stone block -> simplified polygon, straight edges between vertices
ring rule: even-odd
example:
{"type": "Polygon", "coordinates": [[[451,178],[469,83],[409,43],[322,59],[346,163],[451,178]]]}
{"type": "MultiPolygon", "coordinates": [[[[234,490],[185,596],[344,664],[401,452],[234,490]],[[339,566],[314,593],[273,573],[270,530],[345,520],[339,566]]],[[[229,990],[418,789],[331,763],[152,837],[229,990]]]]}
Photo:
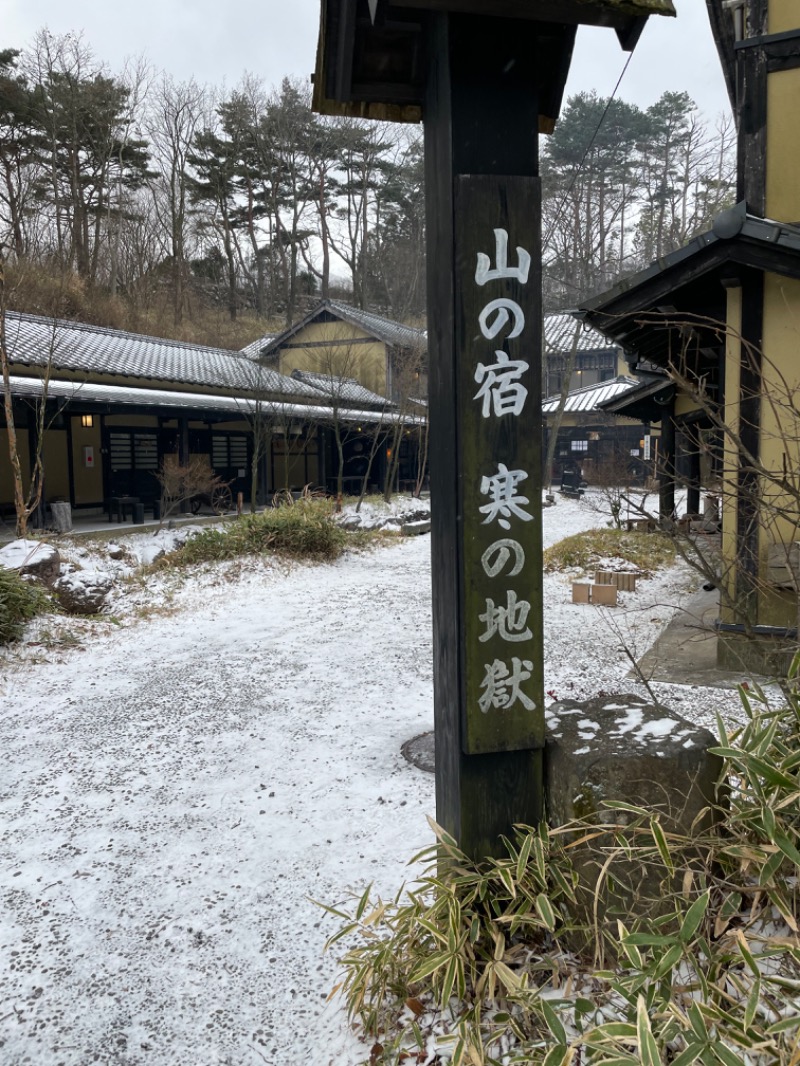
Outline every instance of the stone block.
{"type": "Polygon", "coordinates": [[[607,585],[603,584],[593,584],[591,587],[591,602],[596,605],[612,606],[616,606],[618,601],[618,592],[616,584],[607,585]]]}
{"type": "Polygon", "coordinates": [[[34,579],[51,588],[60,574],[60,555],[55,547],[44,542],[24,539],[20,539],[9,543],[0,550],[0,566],[18,571],[21,576],[34,579]]]}
{"type": "Polygon", "coordinates": [[[636,574],[632,572],[617,571],[613,574],[614,583],[619,591],[636,592],[636,574]]]}
{"type": "Polygon", "coordinates": [[[53,528],[60,533],[65,533],[71,531],[72,527],[72,515],[70,503],[65,501],[53,501],[50,505],[53,528]]]}
{"type": "MultiPolygon", "coordinates": [[[[545,768],[545,799],[548,822],[554,829],[577,819],[619,824],[628,823],[633,816],[624,811],[604,809],[604,801],[622,801],[657,815],[666,832],[689,836],[713,824],[722,760],[708,751],[718,742],[714,736],[667,709],[630,694],[584,701],[561,701],[548,708],[545,768]]],[[[609,866],[609,835],[581,844],[572,852],[578,874],[581,917],[590,924],[595,918],[612,933],[618,917],[657,915],[664,908],[663,880],[657,871],[621,855],[609,866]]]]}
{"type": "Polygon", "coordinates": [[[587,582],[572,582],[572,603],[587,604],[591,602],[590,597],[592,585],[587,582]]]}
{"type": "Polygon", "coordinates": [[[628,571],[619,571],[597,570],[595,574],[595,583],[602,585],[615,585],[619,591],[635,591],[636,587],[636,574],[628,571]]]}
{"type": "Polygon", "coordinates": [[[78,571],[61,576],[55,584],[54,588],[61,607],[67,614],[90,615],[99,613],[105,605],[113,583],[109,574],[96,571],[78,571]]]}

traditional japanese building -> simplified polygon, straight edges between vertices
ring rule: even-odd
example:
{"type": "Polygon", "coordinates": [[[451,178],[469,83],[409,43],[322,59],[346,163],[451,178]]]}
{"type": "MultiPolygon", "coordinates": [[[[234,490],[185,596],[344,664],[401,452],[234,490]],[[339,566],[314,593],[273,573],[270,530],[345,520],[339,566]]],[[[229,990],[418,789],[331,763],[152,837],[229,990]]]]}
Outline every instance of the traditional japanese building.
{"type": "Polygon", "coordinates": [[[653,473],[651,458],[653,453],[650,425],[630,416],[612,414],[604,406],[629,394],[639,383],[636,378],[620,376],[606,381],[581,387],[570,392],[562,406],[560,396],[547,397],[542,404],[547,443],[552,432],[557,433],[550,481],[558,481],[565,469],[578,468],[589,485],[612,475],[638,483],[646,481],[653,473]]]}
{"type": "Polygon", "coordinates": [[[675,457],[682,440],[692,464],[696,500],[701,477],[722,499],[722,548],[719,658],[722,665],[748,665],[763,673],[782,668],[797,641],[798,591],[794,569],[800,526],[800,412],[796,400],[800,382],[800,181],[800,7],[795,0],[706,0],[738,127],[738,206],[717,218],[710,232],[583,306],[586,320],[625,349],[632,364],[649,363],[661,368],[669,379],[614,406],[661,420],[663,447],[661,511],[665,519],[673,515],[675,457]],[[714,453],[703,474],[703,457],[714,453]]]}
{"type": "Polygon", "coordinates": [[[262,364],[289,376],[297,371],[333,381],[340,379],[354,379],[367,389],[400,404],[407,398],[422,399],[427,396],[427,336],[424,330],[408,326],[339,301],[323,300],[285,331],[249,346],[249,353],[262,364]]]}
{"type": "MultiPolygon", "coordinates": [[[[245,354],[31,315],[5,312],[5,342],[11,369],[10,386],[23,478],[27,482],[41,437],[46,503],[64,499],[79,513],[101,513],[112,498],[135,497],[149,506],[161,495],[157,475],[166,456],[202,456],[236,496],[239,491],[250,501],[254,434],[264,432],[268,438],[258,470],[258,494],[263,501],[279,488],[301,489],[306,485],[327,485],[338,469],[326,435],[331,421],[332,397],[314,379],[284,375],[245,354]]],[[[353,438],[377,423],[389,425],[400,416],[386,398],[354,383],[339,398],[338,417],[351,428],[353,438]]],[[[0,423],[0,507],[5,518],[13,516],[13,489],[8,447],[8,429],[0,423]]],[[[381,465],[377,463],[375,477],[380,485],[381,465]]]]}

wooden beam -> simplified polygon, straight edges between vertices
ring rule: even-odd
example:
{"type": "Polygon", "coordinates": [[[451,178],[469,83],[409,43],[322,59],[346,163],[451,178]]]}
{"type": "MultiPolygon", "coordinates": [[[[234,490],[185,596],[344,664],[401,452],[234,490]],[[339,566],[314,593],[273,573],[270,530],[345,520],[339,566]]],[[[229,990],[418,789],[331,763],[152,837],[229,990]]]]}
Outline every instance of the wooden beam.
{"type": "Polygon", "coordinates": [[[736,60],[734,52],[735,39],[733,19],[731,13],[722,7],[722,0],[705,0],[712,31],[721,63],[726,86],[733,111],[738,123],[736,60]]]}
{"type": "Polygon", "coordinates": [[[602,26],[613,28],[624,28],[632,18],[645,18],[651,14],[670,15],[674,16],[676,12],[671,0],[534,0],[427,0],[396,0],[393,7],[526,20],[561,24],[602,26]]]}

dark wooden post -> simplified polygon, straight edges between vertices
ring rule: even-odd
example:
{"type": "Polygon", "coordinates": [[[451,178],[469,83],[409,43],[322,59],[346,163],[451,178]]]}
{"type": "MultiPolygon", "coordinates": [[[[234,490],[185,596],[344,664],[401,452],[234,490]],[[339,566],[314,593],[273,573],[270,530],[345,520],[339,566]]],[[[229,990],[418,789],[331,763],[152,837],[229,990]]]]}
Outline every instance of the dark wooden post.
{"type": "Polygon", "coordinates": [[[178,457],[180,465],[188,463],[190,454],[189,437],[189,426],[188,419],[184,417],[178,417],[178,457]]]}
{"type": "Polygon", "coordinates": [[[425,131],[428,225],[429,400],[430,404],[435,717],[437,745],[437,819],[475,858],[500,853],[499,840],[516,823],[536,824],[542,817],[542,747],[544,738],[541,594],[541,281],[536,79],[537,23],[437,13],[430,22],[425,131]],[[520,413],[496,413],[498,400],[483,392],[490,374],[510,389],[519,385],[529,393],[520,413]],[[525,500],[499,524],[480,510],[493,498],[480,490],[492,486],[525,500]],[[496,268],[518,269],[518,273],[479,284],[476,279],[481,254],[496,268]],[[484,480],[502,476],[503,468],[527,475],[512,485],[484,480]],[[491,704],[492,677],[514,682],[491,704]],[[507,628],[504,640],[490,617],[500,608],[507,628]],[[526,252],[530,257],[529,272],[519,271],[526,252]]]}
{"type": "Polygon", "coordinates": [[[675,424],[673,412],[671,406],[664,409],[661,421],[661,435],[659,440],[658,467],[659,489],[659,516],[662,521],[671,521],[675,516],[675,424]]]}
{"type": "Polygon", "coordinates": [[[633,49],[650,13],[675,14],[669,0],[341,0],[322,0],[320,44],[314,80],[314,107],[322,113],[425,123],[428,278],[430,457],[432,503],[437,817],[467,853],[477,858],[502,852],[500,840],[517,823],[535,824],[543,817],[542,753],[544,734],[541,573],[541,253],[538,133],[552,131],[560,106],[577,27],[583,23],[614,28],[624,49],[633,49]]]}
{"type": "Polygon", "coordinates": [[[687,444],[688,469],[687,499],[686,510],[688,514],[700,514],[701,468],[701,429],[696,425],[688,428],[684,438],[687,444]]]}

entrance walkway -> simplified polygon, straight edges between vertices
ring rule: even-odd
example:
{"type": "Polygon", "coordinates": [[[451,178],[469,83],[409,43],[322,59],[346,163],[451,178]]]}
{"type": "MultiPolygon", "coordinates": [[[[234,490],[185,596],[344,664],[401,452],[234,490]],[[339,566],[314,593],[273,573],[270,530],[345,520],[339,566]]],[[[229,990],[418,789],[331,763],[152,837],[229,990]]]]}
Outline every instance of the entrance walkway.
{"type": "MultiPolygon", "coordinates": [[[[29,529],[29,533],[33,536],[55,542],[62,538],[85,538],[103,540],[112,540],[119,536],[132,533],[153,532],[160,528],[172,528],[188,525],[201,525],[223,521],[236,515],[177,515],[166,518],[161,521],[146,517],[143,523],[134,523],[129,520],[121,522],[110,522],[104,513],[82,517],[76,517],[74,512],[72,529],[66,533],[59,533],[49,530],[29,529]]],[[[13,520],[9,519],[0,524],[0,545],[16,540],[13,520]]]]}
{"type": "Polygon", "coordinates": [[[734,688],[751,677],[746,670],[738,673],[717,668],[717,633],[715,625],[719,612],[719,591],[714,590],[697,592],[676,615],[653,645],[637,663],[638,669],[647,680],[682,685],[693,685],[716,688],[734,688]]]}

